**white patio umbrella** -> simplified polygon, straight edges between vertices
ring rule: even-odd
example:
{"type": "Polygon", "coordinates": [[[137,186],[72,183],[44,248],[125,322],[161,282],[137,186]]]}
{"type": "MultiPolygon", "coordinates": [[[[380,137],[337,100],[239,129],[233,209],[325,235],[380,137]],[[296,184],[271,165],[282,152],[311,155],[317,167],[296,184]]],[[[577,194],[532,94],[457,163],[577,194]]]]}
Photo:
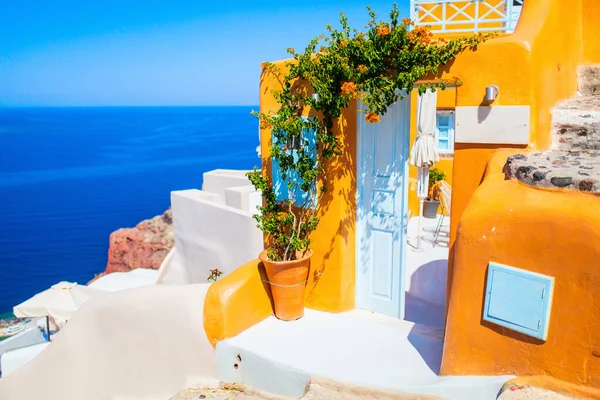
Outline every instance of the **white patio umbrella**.
{"type": "Polygon", "coordinates": [[[418,170],[417,195],[420,201],[420,206],[418,226],[417,249],[421,249],[421,222],[423,211],[423,203],[428,194],[429,174],[429,169],[435,162],[439,161],[439,156],[435,146],[436,113],[437,99],[437,93],[428,89],[425,93],[419,95],[417,107],[417,137],[411,151],[409,164],[416,166],[418,170]]]}
{"type": "Polygon", "coordinates": [[[22,318],[27,317],[31,318],[42,317],[50,317],[56,320],[61,320],[66,321],[87,301],[106,292],[77,284],[63,281],[42,292],[35,295],[29,299],[13,308],[14,316],[22,318]]]}

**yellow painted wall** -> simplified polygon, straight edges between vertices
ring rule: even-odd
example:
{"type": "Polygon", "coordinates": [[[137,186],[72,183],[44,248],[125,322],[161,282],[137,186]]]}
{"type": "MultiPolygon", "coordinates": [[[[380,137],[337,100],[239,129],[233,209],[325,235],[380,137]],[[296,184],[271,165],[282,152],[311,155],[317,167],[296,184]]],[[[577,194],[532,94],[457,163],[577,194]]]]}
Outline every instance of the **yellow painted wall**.
{"type": "Polygon", "coordinates": [[[584,39],[584,64],[596,64],[600,63],[600,40],[597,39],[600,38],[600,1],[596,0],[583,0],[582,8],[584,12],[582,24],[582,34],[584,39]]]}
{"type": "MultiPolygon", "coordinates": [[[[318,227],[311,236],[313,254],[307,287],[306,306],[318,310],[333,312],[345,311],[355,307],[355,244],[356,200],[356,105],[354,101],[338,120],[334,130],[340,142],[342,155],[334,158],[330,164],[325,167],[328,178],[327,186],[329,191],[322,197],[319,215],[320,221],[318,227]]],[[[260,101],[260,111],[267,113],[276,113],[280,106],[272,96],[272,91],[280,88],[280,81],[276,73],[265,71],[261,76],[260,101]]],[[[261,142],[262,164],[267,177],[271,177],[269,150],[271,135],[270,129],[263,129],[261,133],[261,142]]],[[[285,71],[285,60],[276,63],[282,71],[285,71]]],[[[304,90],[303,86],[297,85],[296,90],[304,90]]],[[[305,109],[306,115],[310,115],[311,110],[305,109]]]]}

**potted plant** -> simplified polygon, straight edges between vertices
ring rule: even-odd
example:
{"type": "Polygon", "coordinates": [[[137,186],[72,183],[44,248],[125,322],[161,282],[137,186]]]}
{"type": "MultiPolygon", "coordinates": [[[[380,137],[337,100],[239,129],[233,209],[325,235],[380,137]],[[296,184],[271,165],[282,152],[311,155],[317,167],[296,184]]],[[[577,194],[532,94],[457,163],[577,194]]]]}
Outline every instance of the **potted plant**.
{"type": "Polygon", "coordinates": [[[486,34],[451,39],[435,38],[428,28],[414,25],[410,19],[399,19],[399,9],[394,5],[388,21],[378,21],[373,11],[368,8],[371,19],[364,33],[350,27],[344,14],[340,19],[341,30],[326,26],[329,34],[312,39],[303,52],[287,49],[294,59],[283,67],[267,62],[262,63],[263,78],[270,74],[269,81],[278,82],[278,88],[270,92],[280,109],[252,112],[259,120],[263,139],[270,134],[269,161],[273,168],[255,169],[247,174],[254,187],[263,194],[263,203],[254,217],[265,236],[265,249],[259,257],[265,267],[273,296],[276,317],[291,320],[303,317],[305,286],[308,278],[311,256],[311,234],[317,227],[320,215],[326,208],[323,196],[334,172],[328,166],[332,158],[347,150],[342,134],[334,130],[343,111],[359,98],[365,107],[364,118],[369,123],[377,123],[390,106],[417,87],[421,94],[427,89],[443,89],[448,85],[460,85],[459,79],[435,80],[417,84],[425,76],[436,76],[440,66],[444,65],[465,49],[472,49],[492,35],[486,34]],[[307,111],[314,117],[306,118],[307,111]]]}
{"type": "Polygon", "coordinates": [[[440,198],[440,182],[446,178],[446,173],[437,168],[433,168],[429,170],[429,182],[428,197],[425,199],[423,207],[423,217],[428,218],[437,218],[437,215],[440,203],[439,196],[440,198]]]}

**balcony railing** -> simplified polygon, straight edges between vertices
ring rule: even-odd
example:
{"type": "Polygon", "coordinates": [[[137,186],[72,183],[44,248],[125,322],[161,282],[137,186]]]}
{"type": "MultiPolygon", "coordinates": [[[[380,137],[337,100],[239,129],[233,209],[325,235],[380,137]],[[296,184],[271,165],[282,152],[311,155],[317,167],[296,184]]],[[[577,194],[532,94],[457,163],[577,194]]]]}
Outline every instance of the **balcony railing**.
{"type": "Polygon", "coordinates": [[[463,33],[494,32],[505,32],[510,33],[514,31],[519,18],[524,0],[411,0],[411,18],[417,26],[430,26],[433,33],[463,33]]]}

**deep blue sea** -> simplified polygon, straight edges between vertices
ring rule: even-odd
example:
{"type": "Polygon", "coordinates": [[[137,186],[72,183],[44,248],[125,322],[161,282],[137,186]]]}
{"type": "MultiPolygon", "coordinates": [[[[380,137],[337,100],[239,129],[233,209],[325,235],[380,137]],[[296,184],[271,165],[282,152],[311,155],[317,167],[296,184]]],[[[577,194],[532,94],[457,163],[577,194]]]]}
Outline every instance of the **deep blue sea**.
{"type": "Polygon", "coordinates": [[[140,221],[162,213],[170,205],[170,190],[201,188],[203,173],[216,168],[249,169],[260,163],[255,150],[258,143],[258,122],[249,113],[253,107],[75,107],[71,108],[0,108],[0,312],[11,311],[13,306],[62,280],[85,283],[106,267],[109,234],[116,229],[135,226],[140,221]]]}

